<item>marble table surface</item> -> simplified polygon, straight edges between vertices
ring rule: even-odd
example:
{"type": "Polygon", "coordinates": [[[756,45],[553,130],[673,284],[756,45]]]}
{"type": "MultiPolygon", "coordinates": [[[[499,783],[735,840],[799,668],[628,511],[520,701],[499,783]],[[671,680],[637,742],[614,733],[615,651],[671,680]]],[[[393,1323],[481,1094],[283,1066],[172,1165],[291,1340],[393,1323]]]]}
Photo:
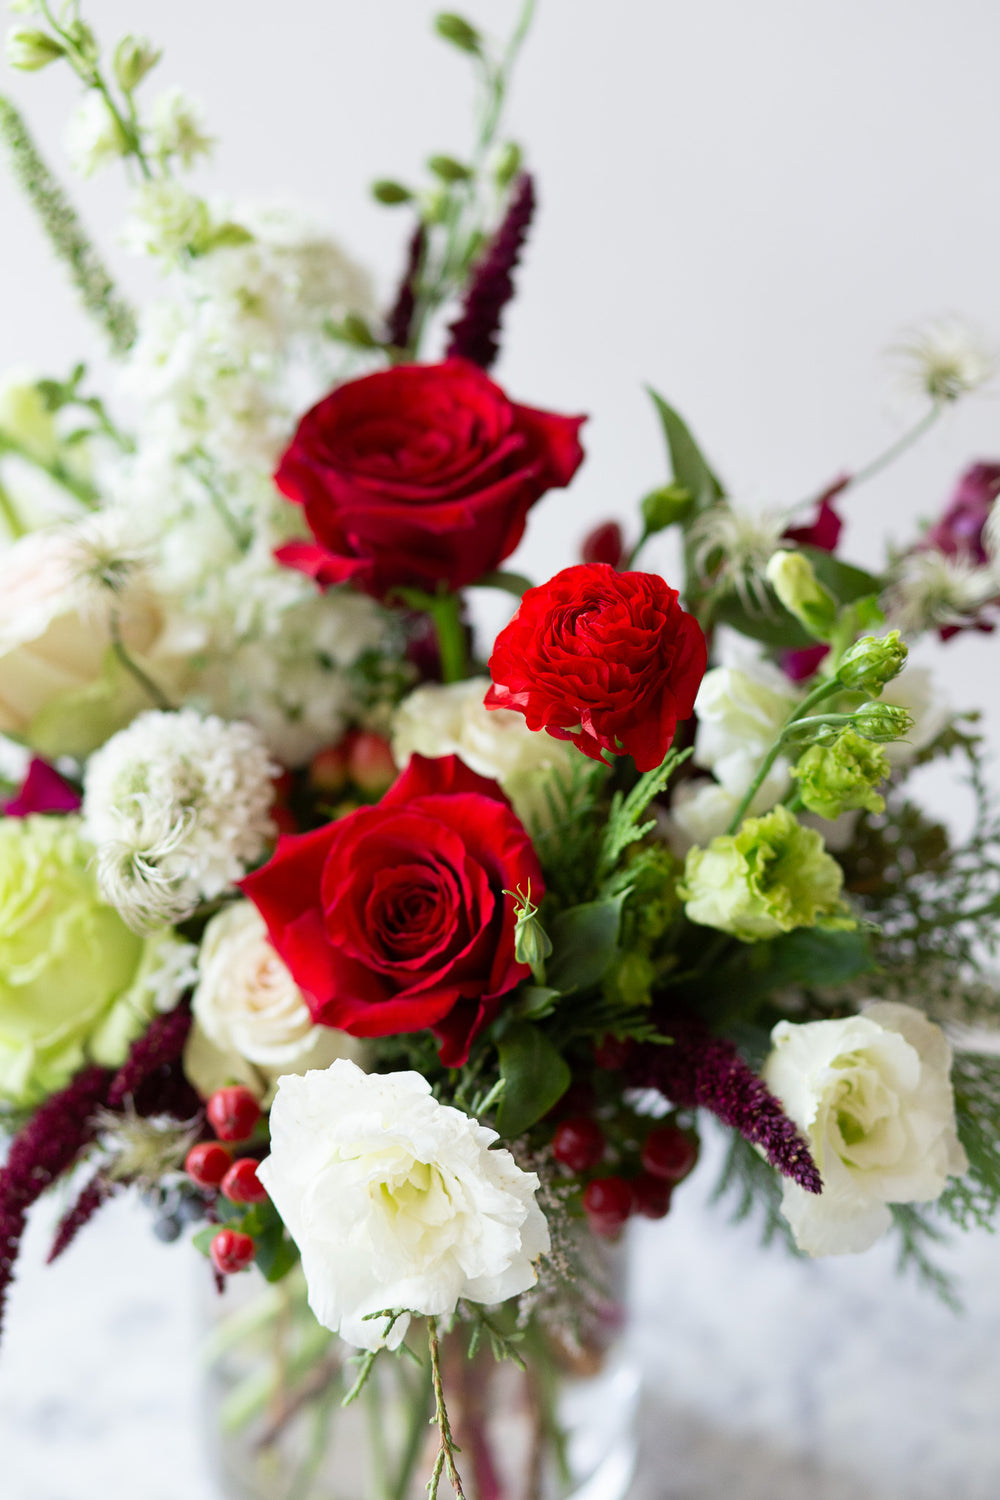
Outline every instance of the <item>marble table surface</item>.
{"type": "MultiPolygon", "coordinates": [[[[634,1347],[646,1373],[642,1468],[632,1500],[934,1500],[995,1500],[1000,1493],[1000,1261],[996,1240],[977,1232],[954,1242],[940,1257],[954,1276],[967,1310],[959,1317],[909,1281],[894,1277],[892,1247],[882,1244],[866,1256],[821,1262],[792,1261],[776,1245],[763,1251],[751,1224],[733,1226],[708,1201],[713,1180],[711,1149],[663,1224],[638,1226],[633,1242],[634,1347]]],[[[199,1258],[182,1246],[162,1246],[153,1239],[147,1213],[135,1202],[111,1203],[61,1263],[49,1269],[41,1265],[57,1204],[41,1204],[31,1225],[0,1352],[0,1496],[14,1500],[217,1500],[202,1454],[197,1362],[199,1258]]]]}

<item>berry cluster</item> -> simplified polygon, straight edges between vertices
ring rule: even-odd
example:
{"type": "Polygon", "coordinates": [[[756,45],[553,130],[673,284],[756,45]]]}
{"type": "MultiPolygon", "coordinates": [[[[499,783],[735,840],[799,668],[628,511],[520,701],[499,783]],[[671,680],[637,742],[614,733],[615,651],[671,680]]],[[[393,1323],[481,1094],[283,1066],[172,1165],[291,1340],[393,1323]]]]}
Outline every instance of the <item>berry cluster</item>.
{"type": "MultiPolygon", "coordinates": [[[[259,1104],[251,1091],[244,1086],[231,1086],[216,1091],[209,1099],[206,1108],[206,1117],[217,1138],[194,1145],[186,1156],[185,1169],[192,1182],[203,1192],[221,1194],[233,1205],[251,1207],[268,1202],[267,1194],[257,1176],[258,1160],[246,1155],[234,1158],[230,1145],[248,1142],[261,1116],[259,1104]]],[[[252,1235],[233,1228],[221,1228],[210,1238],[209,1253],[217,1271],[224,1276],[245,1269],[255,1258],[257,1247],[252,1235]]]]}
{"type": "Polygon", "coordinates": [[[398,772],[388,741],[373,731],[353,728],[341,741],[318,752],[307,768],[299,771],[284,771],[273,781],[275,798],[271,813],[280,834],[298,833],[328,821],[332,815],[339,816],[363,804],[378,801],[396,779],[398,772]]]}

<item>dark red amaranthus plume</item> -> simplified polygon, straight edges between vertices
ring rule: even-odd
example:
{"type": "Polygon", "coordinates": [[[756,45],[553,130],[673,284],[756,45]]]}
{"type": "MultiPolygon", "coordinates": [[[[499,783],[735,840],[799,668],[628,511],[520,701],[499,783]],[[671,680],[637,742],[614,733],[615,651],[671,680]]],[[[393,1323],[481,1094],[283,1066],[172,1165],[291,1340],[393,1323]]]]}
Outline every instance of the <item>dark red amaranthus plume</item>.
{"type": "Polygon", "coordinates": [[[99,1106],[106,1103],[112,1074],[107,1070],[91,1065],[80,1072],[67,1087],[46,1100],[13,1140],[5,1166],[0,1171],[0,1321],[26,1223],[28,1210],[51,1184],[74,1164],[83,1149],[95,1138],[94,1116],[99,1106]]]}
{"type": "Polygon", "coordinates": [[[499,334],[503,310],[514,291],[513,277],[535,208],[534,182],[530,174],[522,173],[516,180],[505,218],[473,271],[459,318],[450,327],[451,338],[446,350],[447,356],[464,358],[488,370],[499,354],[499,334]]]}
{"type": "Polygon", "coordinates": [[[386,342],[394,348],[406,349],[410,341],[419,275],[426,248],[426,232],[422,223],[417,225],[410,240],[406,265],[395,303],[386,320],[386,342]]]}
{"type": "Polygon", "coordinates": [[[628,1067],[630,1080],[634,1085],[655,1088],[677,1107],[704,1107],[754,1145],[762,1148],[772,1166],[810,1193],[821,1193],[822,1180],[807,1144],[778,1101],[729,1042],[712,1034],[705,1024],[688,1012],[673,1010],[658,1021],[663,1034],[674,1038],[671,1046],[644,1044],[632,1054],[628,1067]]]}
{"type": "MultiPolygon", "coordinates": [[[[157,1016],[143,1035],[132,1043],[127,1058],[111,1082],[107,1101],[110,1108],[120,1108],[128,1098],[135,1098],[143,1086],[153,1079],[159,1070],[169,1068],[180,1059],[192,1022],[190,1010],[185,1003],[170,1012],[157,1016]]],[[[142,1112],[149,1113],[148,1105],[142,1112]]]]}
{"type": "Polygon", "coordinates": [[[116,1189],[116,1184],[110,1181],[99,1170],[87,1183],[59,1222],[47,1259],[48,1265],[60,1257],[75,1239],[78,1233],[116,1189]]]}

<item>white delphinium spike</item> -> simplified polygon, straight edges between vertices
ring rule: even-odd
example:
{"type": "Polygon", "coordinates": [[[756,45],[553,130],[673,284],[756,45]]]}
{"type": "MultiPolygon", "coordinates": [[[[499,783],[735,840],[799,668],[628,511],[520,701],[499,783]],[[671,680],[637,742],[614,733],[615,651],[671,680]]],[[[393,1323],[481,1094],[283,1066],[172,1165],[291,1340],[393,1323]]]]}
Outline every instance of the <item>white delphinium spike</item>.
{"type": "Polygon", "coordinates": [[[748,611],[760,613],[765,609],[767,596],[765,570],[770,557],[780,546],[788,517],[776,511],[737,509],[722,501],[710,507],[690,529],[695,569],[703,585],[727,586],[733,590],[748,611]]]}
{"type": "Polygon", "coordinates": [[[885,597],[885,606],[888,620],[907,636],[945,627],[962,627],[973,623],[983,607],[997,596],[1000,589],[994,569],[980,567],[960,556],[949,556],[935,549],[910,552],[898,564],[894,579],[885,597]]]}
{"type": "Polygon", "coordinates": [[[246,723],[230,723],[186,709],[176,712],[147,712],[111,739],[90,760],[85,777],[83,810],[87,835],[96,847],[98,880],[105,897],[134,929],[144,930],[184,919],[203,898],[212,899],[233,886],[260,855],[273,828],[268,814],[273,800],[272,778],[277,772],[257,731],[246,723]]]}
{"type": "Polygon", "coordinates": [[[903,382],[909,389],[929,396],[935,401],[953,401],[987,383],[997,371],[997,357],[985,339],[960,318],[950,316],[937,319],[916,330],[891,351],[899,358],[903,382]]]}

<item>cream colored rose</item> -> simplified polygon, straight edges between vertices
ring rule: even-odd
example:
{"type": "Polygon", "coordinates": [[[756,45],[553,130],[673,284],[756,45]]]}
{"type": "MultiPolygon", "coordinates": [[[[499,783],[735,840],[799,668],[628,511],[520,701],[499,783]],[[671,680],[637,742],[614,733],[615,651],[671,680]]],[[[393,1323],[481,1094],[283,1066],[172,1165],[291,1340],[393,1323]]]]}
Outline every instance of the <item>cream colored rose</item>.
{"type": "Polygon", "coordinates": [[[24,536],[0,553],[0,732],[24,740],[47,755],[86,755],[150,701],[141,688],[113,656],[110,609],[115,610],[122,640],[133,657],[147,658],[161,635],[164,623],[158,599],[138,573],[116,593],[96,589],[88,568],[97,528],[92,522],[53,527],[24,536]]]}
{"type": "Polygon", "coordinates": [[[326,1067],[339,1057],[360,1061],[365,1055],[364,1044],[340,1031],[313,1023],[303,996],[269,940],[263,919],[251,902],[239,901],[216,915],[205,928],[198,961],[199,977],[192,1004],[195,1021],[185,1057],[185,1069],[194,1086],[205,1096],[230,1082],[246,1083],[260,1098],[269,1095],[278,1077],[326,1067]]]}
{"type": "Polygon", "coordinates": [[[551,819],[544,787],[549,775],[569,775],[575,762],[580,763],[581,753],[571,744],[558,741],[545,733],[528,730],[523,715],[510,710],[486,710],[483,700],[491,682],[487,677],[479,677],[448,685],[426,684],[413,691],[398,707],[392,726],[392,753],[402,771],[414,752],[434,759],[455,754],[472,770],[499,783],[510,799],[518,816],[527,827],[546,825],[551,819]]]}
{"type": "Polygon", "coordinates": [[[953,1090],[950,1081],[951,1051],[943,1032],[916,1009],[900,1003],[872,1001],[859,1016],[797,1025],[782,1020],[772,1031],[773,1049],[763,1069],[763,1079],[807,1138],[823,1179],[823,1192],[814,1196],[787,1179],[784,1183],[782,1208],[800,1248],[814,1256],[855,1253],[868,1249],[891,1225],[890,1203],[929,1202],[939,1197],[949,1176],[966,1172],[969,1163],[957,1136],[953,1090]]]}

